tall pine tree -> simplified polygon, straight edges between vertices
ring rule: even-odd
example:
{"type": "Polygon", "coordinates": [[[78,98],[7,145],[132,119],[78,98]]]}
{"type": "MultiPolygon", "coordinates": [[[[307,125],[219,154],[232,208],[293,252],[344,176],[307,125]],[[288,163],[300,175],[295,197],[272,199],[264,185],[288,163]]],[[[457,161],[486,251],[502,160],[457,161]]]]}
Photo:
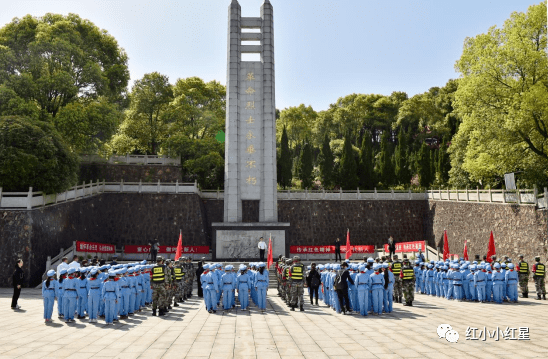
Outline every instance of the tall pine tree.
{"type": "Polygon", "coordinates": [[[395,175],[398,183],[406,186],[410,186],[411,176],[411,172],[409,167],[408,148],[407,134],[404,133],[403,128],[400,128],[398,136],[398,144],[395,151],[395,175]]]}
{"type": "Polygon", "coordinates": [[[320,170],[320,175],[323,187],[323,188],[328,189],[332,189],[334,182],[334,158],[333,153],[330,146],[330,142],[327,133],[324,138],[318,159],[320,170]]]}
{"type": "Polygon", "coordinates": [[[379,161],[378,171],[379,177],[384,187],[388,187],[394,183],[394,169],[392,161],[393,157],[391,149],[391,145],[389,141],[390,132],[391,131],[387,130],[383,132],[381,139],[381,148],[380,152],[379,161]]]}
{"type": "Polygon", "coordinates": [[[351,143],[348,134],[344,141],[343,153],[340,162],[340,171],[341,185],[342,189],[349,190],[353,190],[357,188],[358,184],[357,168],[357,164],[354,156],[351,143]]]}
{"type": "Polygon", "coordinates": [[[431,176],[430,171],[431,166],[430,159],[430,150],[426,144],[427,143],[423,143],[417,155],[417,166],[419,177],[419,182],[420,186],[424,188],[428,188],[430,184],[430,180],[431,176]]]}
{"type": "Polygon", "coordinates": [[[291,186],[292,174],[292,158],[288,143],[288,138],[285,126],[281,138],[281,149],[280,158],[278,163],[279,169],[278,182],[283,189],[287,188],[291,186]]]}
{"type": "Polygon", "coordinates": [[[302,149],[299,164],[299,177],[301,180],[301,188],[311,188],[313,180],[312,174],[313,168],[313,158],[312,149],[310,144],[307,139],[302,149]]]}
{"type": "Polygon", "coordinates": [[[372,190],[376,185],[376,177],[374,169],[374,157],[371,134],[368,130],[366,130],[363,137],[361,146],[360,150],[358,171],[359,181],[359,188],[366,190],[372,190]]]}

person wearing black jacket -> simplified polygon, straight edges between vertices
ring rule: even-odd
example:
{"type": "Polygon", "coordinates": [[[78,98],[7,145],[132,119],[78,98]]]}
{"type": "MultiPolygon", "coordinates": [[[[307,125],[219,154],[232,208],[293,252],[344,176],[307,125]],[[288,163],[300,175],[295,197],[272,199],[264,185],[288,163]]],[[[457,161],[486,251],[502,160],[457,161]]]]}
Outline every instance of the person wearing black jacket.
{"type": "Polygon", "coordinates": [[[341,276],[340,282],[341,284],[340,288],[336,288],[341,310],[345,316],[347,310],[350,314],[352,311],[350,307],[350,303],[348,293],[348,280],[351,284],[355,284],[353,280],[350,276],[348,269],[348,263],[344,262],[341,264],[343,272],[339,275],[341,276]]]}
{"type": "Polygon", "coordinates": [[[396,247],[394,240],[392,236],[390,236],[388,240],[388,245],[389,255],[391,259],[395,253],[396,247]]]}
{"type": "Polygon", "coordinates": [[[319,272],[317,271],[316,267],[316,263],[312,263],[311,265],[311,269],[308,274],[306,278],[308,288],[310,288],[310,302],[312,306],[314,304],[313,299],[315,295],[315,303],[317,307],[318,305],[318,293],[319,287],[321,283],[321,276],[319,272]]]}
{"type": "Polygon", "coordinates": [[[196,274],[197,285],[198,291],[198,296],[202,298],[203,296],[203,290],[201,282],[201,275],[204,273],[203,262],[201,261],[198,262],[198,267],[195,272],[196,274]]]}
{"type": "Polygon", "coordinates": [[[12,309],[20,309],[20,307],[17,303],[20,295],[22,286],[24,282],[24,273],[21,267],[22,267],[23,263],[22,259],[17,259],[15,266],[15,270],[12,277],[13,281],[14,292],[13,294],[11,306],[12,309]]]}
{"type": "Polygon", "coordinates": [[[335,261],[342,261],[340,249],[341,245],[340,239],[338,238],[337,238],[334,245],[335,249],[335,257],[336,255],[335,261]]]}

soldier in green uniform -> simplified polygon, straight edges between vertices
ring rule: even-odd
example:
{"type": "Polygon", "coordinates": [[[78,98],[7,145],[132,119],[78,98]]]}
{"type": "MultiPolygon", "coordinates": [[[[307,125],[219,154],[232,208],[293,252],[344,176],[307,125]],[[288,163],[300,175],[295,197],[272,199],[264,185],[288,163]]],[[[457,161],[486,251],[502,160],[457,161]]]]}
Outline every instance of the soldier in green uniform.
{"type": "Polygon", "coordinates": [[[284,285],[284,295],[283,299],[289,307],[291,296],[290,292],[290,288],[289,271],[292,263],[291,259],[287,259],[285,265],[283,269],[284,285]]]}
{"type": "Polygon", "coordinates": [[[300,256],[294,256],[293,260],[293,264],[289,270],[289,276],[291,288],[290,290],[291,296],[291,311],[294,311],[298,304],[300,305],[300,311],[304,311],[304,303],[303,299],[305,278],[305,269],[304,265],[300,261],[300,256]]]}
{"type": "Polygon", "coordinates": [[[175,265],[173,269],[175,290],[174,307],[179,307],[178,302],[184,302],[183,297],[183,290],[185,275],[183,264],[179,258],[175,263],[175,265]]]}
{"type": "Polygon", "coordinates": [[[195,277],[195,270],[194,266],[192,262],[192,258],[188,256],[187,260],[187,264],[188,266],[186,276],[187,276],[186,297],[187,299],[191,297],[192,295],[193,284],[195,277]]]}
{"type": "Polygon", "coordinates": [[[518,273],[519,283],[520,289],[521,287],[522,297],[524,298],[528,298],[528,280],[530,271],[528,263],[523,260],[524,256],[525,255],[521,254],[519,256],[519,262],[516,269],[518,273]]]}
{"type": "Polygon", "coordinates": [[[190,276],[188,263],[188,259],[185,257],[181,257],[181,269],[184,274],[180,284],[181,298],[181,302],[184,302],[187,297],[187,291],[188,281],[190,276]]]}
{"type": "Polygon", "coordinates": [[[398,255],[394,255],[394,261],[391,266],[391,270],[394,275],[395,279],[394,288],[394,301],[398,303],[402,303],[402,281],[400,276],[401,272],[402,264],[403,263],[398,260],[398,255]]]}
{"type": "Polygon", "coordinates": [[[166,267],[163,263],[163,257],[159,256],[157,258],[157,263],[152,269],[152,273],[151,284],[153,292],[152,301],[153,316],[157,316],[157,309],[159,309],[159,315],[161,316],[165,315],[165,306],[164,308],[166,293],[166,275],[167,271],[166,267]]]}
{"type": "Polygon", "coordinates": [[[537,300],[541,300],[541,295],[543,295],[543,299],[546,300],[545,277],[545,265],[540,262],[540,257],[538,256],[534,258],[536,262],[533,266],[532,270],[535,283],[536,290],[537,296],[537,300]]]}
{"type": "Polygon", "coordinates": [[[171,304],[171,302],[173,298],[173,287],[172,289],[174,275],[173,277],[172,268],[173,268],[171,260],[167,259],[165,262],[166,266],[166,294],[164,298],[164,307],[165,312],[168,312],[170,308],[171,309],[172,309],[171,304]]]}
{"type": "Polygon", "coordinates": [[[414,270],[410,263],[409,259],[405,258],[403,262],[403,267],[401,270],[400,276],[401,280],[403,293],[405,300],[404,306],[411,306],[414,299],[414,291],[415,277],[414,270]]]}
{"type": "Polygon", "coordinates": [[[282,285],[281,272],[281,268],[285,259],[282,255],[279,255],[278,260],[276,264],[276,272],[277,284],[278,296],[282,297],[282,285]]]}

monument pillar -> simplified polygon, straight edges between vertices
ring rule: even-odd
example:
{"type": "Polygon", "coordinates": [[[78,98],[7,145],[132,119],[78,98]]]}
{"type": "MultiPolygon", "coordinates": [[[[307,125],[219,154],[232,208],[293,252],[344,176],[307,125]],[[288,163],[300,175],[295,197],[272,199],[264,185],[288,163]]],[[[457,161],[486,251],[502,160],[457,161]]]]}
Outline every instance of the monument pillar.
{"type": "Polygon", "coordinates": [[[225,157],[224,223],[212,223],[215,248],[215,257],[221,259],[237,258],[246,259],[258,256],[257,241],[262,235],[267,242],[270,233],[276,236],[276,255],[285,253],[286,232],[290,223],[278,223],[277,204],[276,141],[274,47],[273,9],[269,0],[264,0],[260,10],[260,17],[241,17],[241,8],[237,0],[232,0],[229,8],[228,25],[226,130],[225,157]],[[242,200],[259,200],[259,223],[242,223],[242,200]],[[260,53],[260,61],[241,61],[244,53],[260,53]],[[250,41],[259,42],[260,44],[245,44],[250,41]],[[253,28],[254,32],[241,30],[253,28]]]}

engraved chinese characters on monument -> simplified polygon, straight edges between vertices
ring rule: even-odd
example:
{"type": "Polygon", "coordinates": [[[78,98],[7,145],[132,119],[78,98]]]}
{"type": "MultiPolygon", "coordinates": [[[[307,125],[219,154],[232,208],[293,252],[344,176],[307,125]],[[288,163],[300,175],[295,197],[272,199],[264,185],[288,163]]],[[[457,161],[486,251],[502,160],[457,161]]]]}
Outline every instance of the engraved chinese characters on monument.
{"type": "Polygon", "coordinates": [[[258,257],[257,242],[262,235],[267,241],[270,233],[276,231],[276,243],[273,247],[280,253],[285,253],[285,230],[289,227],[289,223],[279,223],[277,210],[275,95],[273,20],[273,9],[269,0],[264,0],[260,10],[260,17],[241,17],[241,8],[237,0],[232,0],[229,7],[227,79],[227,95],[225,159],[224,215],[222,223],[213,223],[216,258],[249,258],[258,257]],[[257,223],[243,223],[243,201],[258,201],[258,212],[253,214],[251,218],[259,218],[257,223]],[[260,61],[242,61],[242,54],[255,53],[260,54],[260,61]],[[247,29],[256,29],[260,32],[248,32],[247,29]],[[250,44],[249,41],[260,42],[260,45],[250,44]]]}

